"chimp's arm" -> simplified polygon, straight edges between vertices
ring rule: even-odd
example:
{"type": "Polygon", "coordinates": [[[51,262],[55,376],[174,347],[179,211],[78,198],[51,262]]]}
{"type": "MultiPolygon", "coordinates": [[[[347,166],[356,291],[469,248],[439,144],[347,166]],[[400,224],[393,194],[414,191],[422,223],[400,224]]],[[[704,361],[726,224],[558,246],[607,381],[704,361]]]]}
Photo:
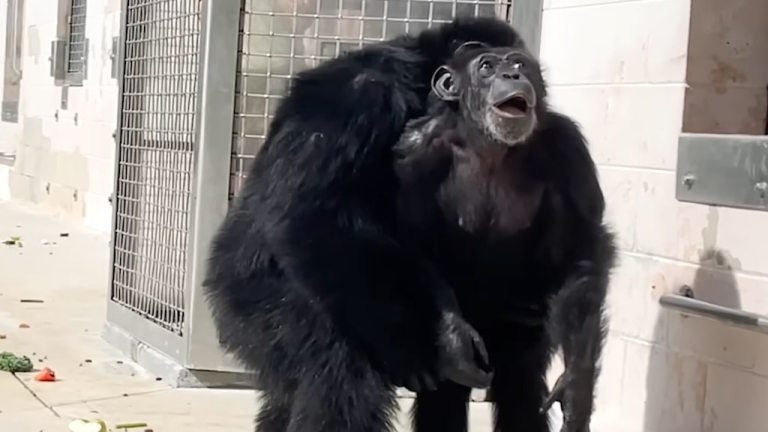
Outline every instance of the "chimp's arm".
{"type": "Polygon", "coordinates": [[[565,371],[557,381],[545,405],[545,410],[555,401],[561,401],[564,417],[564,430],[570,432],[588,432],[593,405],[594,390],[599,370],[599,362],[606,331],[604,308],[610,273],[616,254],[613,236],[603,224],[605,202],[598,180],[596,168],[588,150],[586,142],[576,124],[564,116],[552,113],[542,137],[550,147],[547,164],[555,170],[555,187],[559,192],[557,213],[561,213],[563,232],[566,246],[558,251],[565,256],[567,278],[565,283],[550,301],[550,317],[549,326],[554,342],[561,347],[564,355],[565,371]]]}
{"type": "Polygon", "coordinates": [[[426,90],[419,87],[423,59],[403,50],[382,46],[352,54],[338,61],[333,61],[300,75],[276,114],[276,119],[249,181],[261,194],[257,202],[265,213],[267,242],[286,275],[317,300],[318,306],[327,310],[337,326],[398,384],[414,390],[429,384],[430,366],[425,362],[434,356],[427,338],[436,331],[424,325],[437,323],[437,309],[429,306],[426,288],[438,284],[390,236],[388,206],[392,187],[389,148],[396,141],[408,118],[419,113],[426,90]]]}

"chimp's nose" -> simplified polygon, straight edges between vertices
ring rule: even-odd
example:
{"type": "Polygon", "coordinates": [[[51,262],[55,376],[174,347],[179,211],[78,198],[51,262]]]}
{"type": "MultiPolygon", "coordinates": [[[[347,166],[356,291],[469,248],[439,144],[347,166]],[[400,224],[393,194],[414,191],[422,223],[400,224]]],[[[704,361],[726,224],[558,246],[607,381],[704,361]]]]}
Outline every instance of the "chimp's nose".
{"type": "Polygon", "coordinates": [[[504,72],[503,71],[502,76],[504,79],[508,79],[519,80],[520,78],[520,74],[517,72],[504,72]]]}

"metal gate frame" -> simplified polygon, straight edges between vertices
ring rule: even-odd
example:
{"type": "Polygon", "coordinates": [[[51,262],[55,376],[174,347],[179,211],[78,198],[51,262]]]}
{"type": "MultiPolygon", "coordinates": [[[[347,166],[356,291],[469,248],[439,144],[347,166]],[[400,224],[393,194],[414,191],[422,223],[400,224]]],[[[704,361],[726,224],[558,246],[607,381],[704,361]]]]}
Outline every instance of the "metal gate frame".
{"type": "MultiPolygon", "coordinates": [[[[230,190],[237,69],[242,5],[247,0],[201,0],[201,29],[200,33],[195,135],[191,191],[189,206],[190,221],[187,236],[187,274],[184,287],[184,318],[181,334],[168,330],[112,300],[108,301],[105,337],[145,367],[162,376],[169,377],[179,385],[200,385],[211,381],[197,372],[206,371],[244,373],[242,366],[221,350],[212,317],[204,298],[202,283],[206,266],[208,247],[230,204],[230,190]]],[[[534,53],[539,51],[542,8],[542,0],[515,0],[510,8],[511,21],[534,53]]],[[[118,114],[114,184],[116,189],[120,178],[120,140],[122,124],[121,108],[123,104],[126,50],[126,32],[129,0],[122,0],[121,26],[118,59],[118,114]]],[[[112,238],[110,248],[110,291],[113,283],[114,271],[116,226],[118,215],[118,200],[116,195],[113,200],[112,238]]]]}
{"type": "MultiPolygon", "coordinates": [[[[107,308],[107,324],[104,337],[152,372],[169,380],[178,385],[196,385],[203,382],[183,370],[205,370],[243,372],[242,368],[219,348],[214,325],[202,291],[207,247],[219,223],[225,216],[228,204],[230,153],[234,108],[235,70],[238,54],[240,0],[215,0],[201,0],[198,68],[195,135],[191,191],[189,202],[189,229],[186,242],[187,247],[186,278],[184,285],[184,319],[180,334],[161,327],[140,314],[110,299],[107,308]]],[[[116,191],[120,180],[120,142],[123,125],[121,112],[125,95],[126,36],[129,0],[122,0],[120,39],[118,57],[118,111],[114,184],[116,191]]],[[[110,250],[110,290],[112,290],[115,276],[115,254],[118,214],[118,196],[113,196],[112,235],[110,250]]]]}

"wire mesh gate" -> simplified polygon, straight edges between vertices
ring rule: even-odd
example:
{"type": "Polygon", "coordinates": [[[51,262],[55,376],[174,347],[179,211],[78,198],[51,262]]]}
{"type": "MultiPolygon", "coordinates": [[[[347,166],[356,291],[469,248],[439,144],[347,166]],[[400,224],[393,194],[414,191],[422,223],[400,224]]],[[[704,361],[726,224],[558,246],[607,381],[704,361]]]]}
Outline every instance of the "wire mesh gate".
{"type": "Polygon", "coordinates": [[[512,0],[289,0],[244,0],[242,12],[240,60],[238,64],[236,93],[235,134],[233,145],[233,166],[231,194],[236,194],[243,183],[248,168],[264,139],[271,117],[292,76],[298,72],[343,52],[406,33],[415,33],[439,23],[449,21],[456,15],[507,16],[512,0]]]}
{"type": "Polygon", "coordinates": [[[195,150],[201,19],[200,0],[123,0],[120,60],[120,86],[115,179],[111,271],[111,292],[108,319],[143,341],[178,359],[182,359],[186,316],[185,297],[188,280],[187,276],[193,165],[195,150]]]}
{"type": "Polygon", "coordinates": [[[227,209],[230,198],[238,193],[251,163],[264,140],[272,116],[293,75],[341,52],[409,32],[416,32],[459,15],[499,16],[526,19],[515,26],[537,47],[541,0],[526,0],[515,5],[509,0],[123,0],[120,60],[120,92],[112,249],[111,301],[108,308],[108,321],[137,341],[155,348],[189,369],[240,371],[239,366],[219,350],[214,327],[201,292],[205,255],[210,240],[227,209]]]}

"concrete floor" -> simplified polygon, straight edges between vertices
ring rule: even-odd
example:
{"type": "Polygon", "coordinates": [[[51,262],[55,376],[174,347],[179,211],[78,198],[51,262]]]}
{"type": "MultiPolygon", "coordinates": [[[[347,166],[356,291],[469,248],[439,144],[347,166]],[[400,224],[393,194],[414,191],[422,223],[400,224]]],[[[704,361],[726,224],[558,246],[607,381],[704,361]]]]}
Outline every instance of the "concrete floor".
{"type": "MultiPolygon", "coordinates": [[[[58,382],[35,382],[32,373],[14,375],[0,371],[0,432],[63,432],[74,418],[101,418],[111,425],[129,422],[146,422],[155,432],[252,431],[256,397],[254,392],[242,390],[184,389],[171,388],[126,359],[101,338],[105,315],[108,269],[107,237],[15,203],[0,202],[0,241],[19,235],[24,247],[0,245],[0,351],[8,351],[29,356],[38,368],[51,367],[56,373],[58,382]]],[[[489,404],[471,403],[472,431],[491,431],[489,404]]],[[[403,412],[399,420],[401,432],[409,429],[404,418],[412,400],[402,399],[403,412]]]]}

